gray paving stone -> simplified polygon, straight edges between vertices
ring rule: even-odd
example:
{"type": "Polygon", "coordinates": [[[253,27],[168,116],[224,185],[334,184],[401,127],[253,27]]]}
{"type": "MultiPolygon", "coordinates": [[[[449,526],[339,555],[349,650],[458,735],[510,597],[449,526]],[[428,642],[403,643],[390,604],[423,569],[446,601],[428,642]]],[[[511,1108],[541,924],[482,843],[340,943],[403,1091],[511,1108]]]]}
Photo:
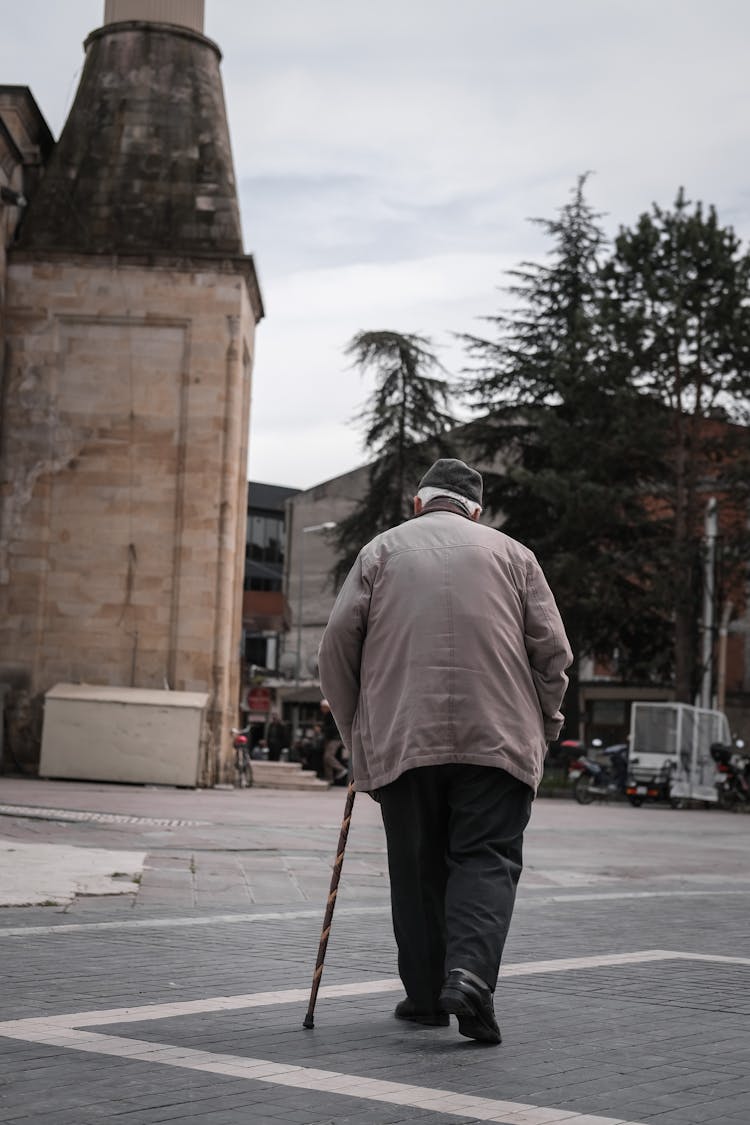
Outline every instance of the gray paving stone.
{"type": "MultiPolygon", "coordinates": [[[[505,1044],[489,1052],[457,1036],[455,1026],[436,1031],[401,1026],[390,1014],[400,993],[319,1000],[314,1033],[300,1029],[305,1003],[100,1027],[102,1033],[428,1086],[663,1125],[747,1125],[749,1065],[747,968],[710,963],[673,961],[502,978],[496,995],[505,1044]]],[[[0,911],[0,927],[193,917],[308,909],[311,917],[166,928],[90,930],[0,938],[0,1019],[185,1000],[310,985],[342,801],[248,794],[242,805],[214,801],[220,794],[141,794],[145,804],[134,814],[212,820],[211,827],[147,833],[141,826],[33,824],[33,839],[123,848],[145,845],[147,864],[136,900],[77,899],[65,912],[39,908],[0,911]],[[263,824],[246,824],[249,809],[263,824]]],[[[585,810],[539,801],[527,864],[505,963],[661,948],[727,955],[747,953],[748,895],[679,896],[715,870],[727,871],[741,887],[750,835],[744,818],[634,810],[585,810]],[[557,874],[598,878],[584,892],[674,892],[659,898],[576,897],[575,887],[556,885],[557,874]],[[648,847],[661,858],[658,867],[645,864],[648,847]]],[[[194,1120],[216,1125],[402,1123],[445,1125],[469,1119],[424,1110],[26,1043],[4,1039],[0,1045],[0,1119],[46,1125],[194,1120]]],[[[387,912],[347,916],[342,907],[388,903],[382,836],[371,801],[358,803],[323,980],[324,984],[395,976],[395,948],[387,912]]],[[[103,786],[109,797],[105,811],[133,813],[133,793],[103,786]]],[[[49,783],[41,792],[48,807],[56,807],[50,791],[87,794],[49,783]]],[[[32,830],[12,820],[17,839],[32,830]]]]}

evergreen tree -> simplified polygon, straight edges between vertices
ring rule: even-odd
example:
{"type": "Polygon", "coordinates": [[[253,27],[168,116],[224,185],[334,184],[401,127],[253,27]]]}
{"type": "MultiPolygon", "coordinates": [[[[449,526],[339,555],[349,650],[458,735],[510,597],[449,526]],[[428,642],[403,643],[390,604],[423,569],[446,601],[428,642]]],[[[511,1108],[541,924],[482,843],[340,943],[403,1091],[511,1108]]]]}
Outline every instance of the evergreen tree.
{"type": "Polygon", "coordinates": [[[609,291],[607,315],[612,333],[612,350],[643,397],[659,404],[667,419],[670,454],[651,509],[662,525],[658,566],[660,594],[673,611],[675,681],[678,700],[692,702],[702,674],[697,660],[701,589],[701,538],[707,497],[718,494],[724,531],[723,581],[730,588],[738,579],[737,568],[747,564],[747,491],[750,484],[750,262],[731,228],[721,226],[713,206],[706,215],[700,203],[692,207],[680,188],[672,212],[656,207],[641,215],[635,227],[621,229],[606,275],[609,291]]]}
{"type": "Polygon", "coordinates": [[[641,500],[660,464],[662,427],[658,410],[645,410],[622,365],[611,363],[607,328],[603,317],[601,272],[606,246],[598,215],[585,200],[583,175],[556,220],[535,219],[553,242],[547,263],[525,262],[511,273],[512,309],[489,319],[495,330],[493,338],[465,337],[474,366],[468,392],[485,417],[476,424],[479,455],[493,461],[503,458],[503,470],[485,474],[486,503],[502,520],[502,530],[526,543],[538,556],[558,601],[576,655],[566,707],[569,730],[576,730],[578,660],[586,654],[616,657],[620,673],[631,678],[666,674],[669,622],[657,598],[645,548],[654,532],[641,500]]]}
{"type": "Polygon", "coordinates": [[[357,334],[345,350],[360,371],[374,371],[375,387],[370,399],[358,418],[364,429],[364,447],[374,459],[369,467],[368,490],[358,505],[331,533],[338,557],[332,576],[337,588],[348,572],[362,546],[377,534],[409,517],[416,483],[434,460],[450,453],[446,431],[454,422],[448,411],[449,390],[429,340],[420,336],[389,331],[369,331],[357,334]]]}

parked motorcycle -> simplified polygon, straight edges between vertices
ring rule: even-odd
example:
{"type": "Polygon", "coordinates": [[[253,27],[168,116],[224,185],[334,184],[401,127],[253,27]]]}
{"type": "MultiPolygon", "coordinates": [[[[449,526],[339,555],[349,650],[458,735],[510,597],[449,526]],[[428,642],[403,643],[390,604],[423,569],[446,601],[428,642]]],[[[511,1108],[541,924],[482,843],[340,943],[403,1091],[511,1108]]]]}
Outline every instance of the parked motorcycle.
{"type": "Polygon", "coordinates": [[[647,800],[667,802],[672,808],[682,808],[685,804],[684,799],[672,795],[671,789],[674,763],[668,759],[657,768],[645,768],[639,757],[631,757],[625,795],[632,805],[638,807],[647,800]]]}
{"type": "Polygon", "coordinates": [[[595,798],[606,798],[625,794],[627,785],[628,753],[628,743],[619,743],[602,749],[602,742],[596,738],[592,743],[592,750],[609,760],[604,765],[589,754],[580,755],[571,762],[568,777],[573,783],[573,794],[577,802],[584,805],[590,804],[595,798]]]}
{"type": "Polygon", "coordinates": [[[710,748],[711,756],[716,763],[718,778],[716,785],[719,807],[736,811],[741,807],[750,805],[750,758],[740,752],[744,747],[744,740],[738,739],[733,746],[715,742],[710,748]]]}

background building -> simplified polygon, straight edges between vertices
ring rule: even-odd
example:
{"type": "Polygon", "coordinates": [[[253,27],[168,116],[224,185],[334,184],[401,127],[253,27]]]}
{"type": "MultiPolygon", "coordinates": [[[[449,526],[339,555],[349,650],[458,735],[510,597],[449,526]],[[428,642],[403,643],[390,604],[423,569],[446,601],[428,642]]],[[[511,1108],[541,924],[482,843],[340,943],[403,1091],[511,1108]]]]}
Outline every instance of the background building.
{"type": "Polygon", "coordinates": [[[247,529],[243,600],[243,656],[248,671],[253,666],[270,673],[278,672],[281,643],[287,625],[283,581],[286,542],[285,519],[285,503],[299,491],[286,487],[250,481],[248,485],[247,529]]]}
{"type": "Polygon", "coordinates": [[[55,147],[28,92],[2,93],[3,176],[12,184],[29,181],[29,207],[3,216],[6,253],[0,347],[3,356],[0,487],[0,678],[8,687],[8,726],[15,760],[28,768],[37,757],[44,695],[58,681],[210,693],[200,775],[204,784],[229,775],[232,759],[230,730],[237,714],[247,493],[246,466],[254,328],[264,313],[252,258],[244,253],[217,46],[203,35],[203,0],[106,0],[104,25],[88,36],[79,88],[63,131],[55,147]]]}
{"type": "Polygon", "coordinates": [[[365,465],[307,490],[300,491],[288,500],[286,526],[287,543],[284,564],[284,590],[286,597],[289,628],[285,634],[281,668],[292,684],[284,690],[288,703],[310,704],[321,699],[317,675],[317,651],[336,593],[331,573],[336,559],[330,535],[323,524],[338,522],[350,513],[366,489],[369,467],[365,465]]]}
{"type": "MultiPolygon", "coordinates": [[[[292,704],[321,699],[317,675],[317,649],[336,595],[330,574],[337,560],[330,535],[322,531],[304,533],[304,528],[340,520],[349,514],[367,490],[368,466],[363,467],[295,494],[287,502],[287,542],[284,584],[288,605],[289,630],[285,635],[282,665],[291,683],[280,693],[292,704]],[[300,683],[294,683],[294,668],[301,668],[300,683]]],[[[579,702],[581,723],[579,731],[566,731],[567,737],[600,738],[607,744],[622,740],[629,731],[631,702],[637,701],[657,702],[675,699],[674,687],[669,683],[633,683],[621,681],[606,662],[585,658],[580,662],[579,702]]],[[[745,591],[737,591],[736,618],[726,637],[717,639],[714,656],[715,674],[718,668],[721,643],[726,642],[725,708],[732,729],[750,745],[750,607],[745,591]]],[[[484,513],[481,521],[494,524],[495,520],[484,513]]]]}

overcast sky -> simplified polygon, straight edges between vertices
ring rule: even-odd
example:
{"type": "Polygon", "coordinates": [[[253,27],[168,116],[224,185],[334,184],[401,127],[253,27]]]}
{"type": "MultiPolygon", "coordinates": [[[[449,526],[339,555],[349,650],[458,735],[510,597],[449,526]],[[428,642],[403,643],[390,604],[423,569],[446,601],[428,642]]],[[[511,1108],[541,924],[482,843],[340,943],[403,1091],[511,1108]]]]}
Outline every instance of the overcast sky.
{"type": "MultiPolygon", "coordinates": [[[[582,171],[593,171],[587,194],[611,234],[656,202],[668,207],[682,183],[690,199],[712,203],[746,243],[750,235],[750,5],[742,0],[352,0],[206,0],[206,34],[219,43],[247,250],[255,256],[267,314],[257,333],[249,478],[305,488],[353,468],[364,459],[352,417],[372,386],[349,367],[342,350],[357,330],[394,329],[430,336],[450,371],[457,372],[464,359],[451,333],[482,330],[479,318],[499,308],[504,272],[524,258],[540,258],[547,245],[528,217],[554,217],[582,171]]],[[[57,137],[78,84],[84,36],[102,21],[104,0],[0,0],[0,82],[29,85],[57,137]]]]}

